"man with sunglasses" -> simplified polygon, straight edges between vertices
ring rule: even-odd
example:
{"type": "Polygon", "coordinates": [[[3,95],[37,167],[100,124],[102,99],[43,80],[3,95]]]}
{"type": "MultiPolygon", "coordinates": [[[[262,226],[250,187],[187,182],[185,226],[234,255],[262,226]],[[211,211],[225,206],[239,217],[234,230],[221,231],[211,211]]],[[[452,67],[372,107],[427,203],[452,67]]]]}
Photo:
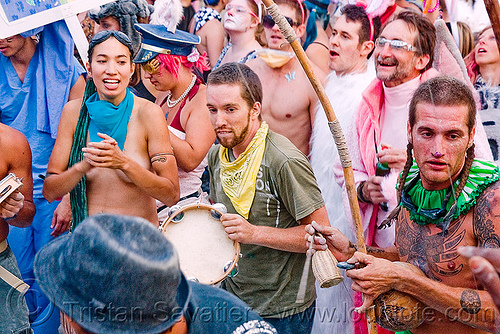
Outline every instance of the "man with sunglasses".
{"type": "MultiPolygon", "coordinates": [[[[395,20],[387,24],[375,42],[374,57],[377,77],[364,92],[353,131],[346,136],[353,139],[353,168],[357,184],[358,196],[363,217],[363,226],[367,244],[382,247],[391,247],[394,243],[394,228],[378,228],[396,204],[395,187],[397,177],[402,169],[406,160],[406,136],[404,128],[408,118],[408,108],[411,97],[419,84],[439,74],[432,66],[436,36],[435,27],[425,18],[410,11],[404,11],[397,15],[395,20]],[[380,176],[383,169],[391,171],[388,176],[380,176]]],[[[476,138],[478,156],[490,160],[491,156],[482,126],[479,126],[476,138]]]]}
{"type": "MultiPolygon", "coordinates": [[[[495,321],[495,304],[492,298],[476,280],[473,275],[477,269],[467,261],[470,253],[460,251],[460,246],[473,246],[500,249],[500,216],[498,204],[500,197],[500,171],[495,163],[475,157],[476,105],[472,91],[465,83],[450,77],[440,76],[428,80],[419,86],[410,102],[407,126],[408,155],[401,178],[398,183],[398,206],[391,216],[391,223],[395,225],[395,243],[392,247],[375,249],[374,256],[358,252],[336,229],[312,224],[325,238],[317,238],[318,249],[329,247],[339,259],[352,264],[359,263],[362,268],[349,270],[345,274],[354,280],[353,289],[365,294],[364,304],[357,310],[363,311],[380,295],[392,289],[403,292],[417,299],[425,306],[420,324],[409,329],[413,334],[426,333],[483,333],[498,330],[498,325],[495,321]],[[414,266],[405,266],[390,261],[406,262],[414,266]]],[[[395,317],[388,320],[413,321],[409,312],[400,318],[395,317]]],[[[310,227],[305,227],[309,234],[315,231],[310,227]]]]}
{"type": "Polygon", "coordinates": [[[58,125],[64,104],[69,101],[83,96],[85,82],[82,75],[84,71],[74,56],[74,43],[64,21],[60,21],[0,40],[0,122],[10,126],[24,134],[28,140],[32,154],[33,198],[36,208],[36,214],[31,225],[25,229],[11,226],[8,239],[17,260],[23,279],[31,284],[31,290],[26,294],[33,329],[35,333],[51,333],[57,331],[59,319],[58,312],[54,312],[48,300],[37,289],[37,283],[32,284],[34,280],[33,261],[36,252],[44,245],[60,234],[66,231],[71,221],[71,214],[68,196],[52,203],[47,202],[42,194],[43,180],[57,133],[58,125]]]}
{"type": "MultiPolygon", "coordinates": [[[[318,99],[291,47],[270,15],[265,15],[262,22],[267,43],[269,49],[257,50],[258,58],[247,63],[258,75],[263,85],[263,89],[266,93],[263,100],[262,117],[269,125],[270,129],[286,137],[300,150],[307,156],[310,150],[309,143],[314,116],[314,112],[318,99]]],[[[306,27],[304,23],[305,15],[304,4],[296,0],[277,0],[276,3],[299,38],[304,35],[306,27]]],[[[314,69],[320,80],[324,80],[324,74],[319,68],[312,64],[314,69]]]]}

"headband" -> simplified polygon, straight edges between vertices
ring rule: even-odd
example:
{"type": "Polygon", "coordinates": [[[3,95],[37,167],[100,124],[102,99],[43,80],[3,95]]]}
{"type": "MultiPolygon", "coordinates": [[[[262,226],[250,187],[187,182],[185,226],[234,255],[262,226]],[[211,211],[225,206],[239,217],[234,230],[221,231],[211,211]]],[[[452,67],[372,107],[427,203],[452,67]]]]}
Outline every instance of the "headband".
{"type": "Polygon", "coordinates": [[[262,0],[253,0],[256,4],[258,8],[258,20],[260,24],[262,21],[262,4],[263,6],[262,0]]]}
{"type": "Polygon", "coordinates": [[[305,14],[303,6],[303,0],[301,1],[302,0],[297,0],[298,3],[301,11],[302,17],[301,24],[304,24],[305,20],[305,14]]]}
{"type": "Polygon", "coordinates": [[[369,22],[370,30],[370,34],[369,41],[373,41],[374,35],[374,26],[373,22],[372,13],[367,13],[366,10],[367,6],[366,3],[361,2],[357,2],[356,5],[357,6],[364,8],[369,22]]]}

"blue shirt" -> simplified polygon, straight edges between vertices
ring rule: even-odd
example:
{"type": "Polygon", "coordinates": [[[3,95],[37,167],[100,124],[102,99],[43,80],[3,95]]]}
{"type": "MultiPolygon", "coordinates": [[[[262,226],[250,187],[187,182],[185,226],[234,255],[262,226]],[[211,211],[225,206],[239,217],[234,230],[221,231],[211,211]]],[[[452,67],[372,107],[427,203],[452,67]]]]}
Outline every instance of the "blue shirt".
{"type": "Polygon", "coordinates": [[[184,315],[186,319],[189,329],[189,334],[224,333],[240,334],[257,333],[278,334],[273,326],[265,321],[244,302],[232,294],[222,289],[193,282],[188,282],[191,290],[190,297],[186,311],[184,315]]]}
{"type": "Polygon", "coordinates": [[[55,141],[59,121],[63,106],[67,102],[70,90],[84,70],[73,55],[74,45],[64,21],[59,21],[44,27],[40,41],[31,60],[23,82],[19,78],[9,59],[0,53],[0,78],[0,122],[10,126],[24,134],[27,138],[32,152],[33,170],[33,194],[35,198],[42,198],[43,180],[38,177],[39,173],[45,175],[48,163],[55,141]]]}

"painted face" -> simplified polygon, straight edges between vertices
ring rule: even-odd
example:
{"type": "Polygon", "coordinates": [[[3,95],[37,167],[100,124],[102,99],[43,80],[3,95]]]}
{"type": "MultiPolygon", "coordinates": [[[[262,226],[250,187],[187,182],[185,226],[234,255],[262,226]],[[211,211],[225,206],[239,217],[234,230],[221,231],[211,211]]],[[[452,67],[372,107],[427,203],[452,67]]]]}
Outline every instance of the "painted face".
{"type": "Polygon", "coordinates": [[[226,11],[223,24],[225,29],[229,32],[244,32],[248,30],[251,24],[257,21],[255,13],[253,13],[245,0],[234,0],[225,6],[226,11]]]}
{"type": "Polygon", "coordinates": [[[468,108],[464,105],[460,106],[435,106],[431,104],[422,102],[416,105],[416,122],[412,130],[408,129],[410,136],[409,140],[413,143],[414,158],[419,166],[422,183],[424,187],[429,190],[438,190],[447,188],[450,184],[450,178],[455,179],[463,167],[467,148],[472,145],[475,129],[469,134],[467,123],[468,108]]]}
{"type": "Polygon", "coordinates": [[[159,68],[157,71],[152,73],[144,70],[144,77],[150,80],[151,84],[154,85],[156,90],[161,91],[167,91],[172,89],[179,80],[170,72],[164,68],[159,68]]]}
{"type": "MultiPolygon", "coordinates": [[[[264,31],[267,43],[270,49],[277,49],[287,51],[291,49],[291,47],[281,32],[277,24],[270,28],[264,26],[264,31]]],[[[295,10],[290,6],[281,4],[277,6],[285,17],[291,18],[293,22],[297,23],[297,16],[295,10]]],[[[298,26],[294,23],[292,26],[298,36],[300,37],[297,30],[298,26]]]]}
{"type": "Polygon", "coordinates": [[[251,113],[247,103],[241,96],[241,87],[237,84],[230,85],[224,84],[222,85],[207,85],[207,106],[210,113],[209,117],[221,145],[227,148],[233,148],[244,145],[246,141],[250,123],[251,113]]]}
{"type": "MultiPolygon", "coordinates": [[[[375,46],[374,56],[376,67],[377,78],[383,81],[389,87],[393,87],[408,81],[416,77],[420,74],[420,68],[417,69],[418,58],[414,51],[410,51],[402,49],[396,49],[391,47],[389,42],[381,46],[375,46]]],[[[418,45],[413,45],[416,40],[417,35],[417,31],[410,31],[408,26],[403,20],[395,20],[387,25],[380,35],[380,38],[384,38],[388,40],[397,40],[405,42],[418,48],[418,45]]]]}
{"type": "Polygon", "coordinates": [[[10,57],[15,55],[24,47],[27,42],[27,39],[22,37],[21,35],[16,35],[4,39],[0,39],[0,52],[6,57],[10,57]]]}
{"type": "Polygon", "coordinates": [[[474,50],[475,54],[475,58],[478,65],[484,65],[488,64],[497,63],[500,61],[500,56],[495,37],[492,28],[486,30],[480,35],[477,43],[474,50]]]}
{"type": "Polygon", "coordinates": [[[129,49],[112,36],[109,39],[95,46],[90,64],[87,62],[87,69],[89,74],[93,79],[100,99],[116,104],[120,103],[124,98],[126,94],[126,89],[129,83],[131,77],[134,71],[129,49]]]}
{"type": "Polygon", "coordinates": [[[357,21],[347,21],[345,15],[342,15],[335,23],[330,41],[330,58],[329,65],[330,69],[335,71],[339,75],[347,74],[351,72],[360,65],[360,62],[365,63],[366,61],[366,57],[362,57],[360,53],[359,38],[359,33],[361,29],[361,23],[357,21]]]}
{"type": "Polygon", "coordinates": [[[112,16],[108,16],[99,20],[99,22],[95,24],[94,29],[94,33],[95,33],[106,30],[112,30],[121,31],[119,22],[116,18],[112,16]]]}

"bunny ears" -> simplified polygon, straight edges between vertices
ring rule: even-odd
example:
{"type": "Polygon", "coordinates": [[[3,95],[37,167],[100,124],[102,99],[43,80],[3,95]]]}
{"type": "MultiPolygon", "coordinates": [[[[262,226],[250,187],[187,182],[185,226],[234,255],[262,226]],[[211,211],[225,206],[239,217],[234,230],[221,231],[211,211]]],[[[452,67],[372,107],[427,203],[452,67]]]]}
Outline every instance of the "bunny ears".
{"type": "Polygon", "coordinates": [[[370,36],[369,41],[373,41],[374,35],[373,13],[373,12],[371,13],[367,12],[367,4],[364,2],[358,2],[354,5],[364,8],[367,15],[370,26],[370,36]]]}

